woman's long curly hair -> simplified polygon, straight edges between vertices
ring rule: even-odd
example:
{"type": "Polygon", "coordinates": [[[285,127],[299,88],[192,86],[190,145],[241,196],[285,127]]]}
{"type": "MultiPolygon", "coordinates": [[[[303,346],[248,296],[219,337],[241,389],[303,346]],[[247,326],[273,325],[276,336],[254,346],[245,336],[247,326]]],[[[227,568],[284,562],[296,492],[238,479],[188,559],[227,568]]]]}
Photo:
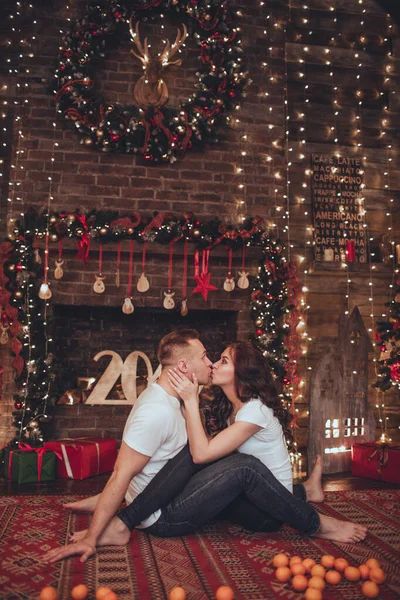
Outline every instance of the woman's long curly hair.
{"type": "MultiPolygon", "coordinates": [[[[293,438],[290,428],[291,416],[289,410],[281,404],[270,369],[262,353],[251,344],[242,342],[237,342],[227,346],[231,351],[234,364],[234,383],[237,396],[244,403],[254,398],[260,398],[262,403],[273,410],[273,414],[280,422],[286,439],[289,444],[293,443],[293,438]]],[[[203,416],[203,423],[208,434],[214,436],[228,426],[228,420],[233,411],[233,405],[219,386],[212,386],[203,390],[201,401],[201,405],[203,416]]]]}

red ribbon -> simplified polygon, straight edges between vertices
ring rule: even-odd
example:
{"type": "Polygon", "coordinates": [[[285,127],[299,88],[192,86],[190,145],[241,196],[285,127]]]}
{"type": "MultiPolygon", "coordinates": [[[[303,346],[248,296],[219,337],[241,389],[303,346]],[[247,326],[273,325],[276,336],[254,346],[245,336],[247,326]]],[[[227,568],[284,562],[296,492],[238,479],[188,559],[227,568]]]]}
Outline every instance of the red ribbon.
{"type": "Polygon", "coordinates": [[[88,259],[90,247],[90,236],[88,232],[88,227],[86,219],[86,215],[75,214],[75,216],[81,224],[84,230],[80,240],[76,242],[78,248],[78,252],[77,257],[81,260],[84,267],[86,266],[86,260],[88,259]]]}
{"type": "Polygon", "coordinates": [[[173,247],[174,241],[169,242],[169,257],[168,276],[168,291],[170,291],[172,286],[172,277],[173,257],[173,247]]]}
{"type": "Polygon", "coordinates": [[[185,239],[184,246],[184,253],[183,274],[183,298],[186,299],[187,297],[187,276],[188,256],[188,239],[185,239]]]}
{"type": "Polygon", "coordinates": [[[127,298],[131,297],[132,285],[132,281],[133,261],[134,241],[131,238],[130,243],[129,264],[129,275],[128,279],[127,298]]]}
{"type": "Polygon", "coordinates": [[[228,258],[228,277],[230,278],[232,275],[232,249],[230,246],[228,253],[229,251],[228,258]]]}
{"type": "Polygon", "coordinates": [[[147,244],[145,241],[143,245],[142,256],[142,273],[144,273],[145,269],[146,254],[147,244]]]}
{"type": "MultiPolygon", "coordinates": [[[[48,450],[44,448],[35,448],[30,446],[30,445],[20,441],[18,450],[23,452],[28,451],[32,451],[37,453],[38,478],[38,482],[40,482],[42,469],[43,456],[48,450]]],[[[9,457],[8,470],[8,478],[11,479],[12,473],[12,458],[14,451],[10,451],[9,457]]]]}
{"type": "Polygon", "coordinates": [[[246,270],[245,269],[245,245],[243,245],[242,248],[242,271],[246,270]]]}
{"type": "Polygon", "coordinates": [[[103,244],[100,244],[99,249],[99,270],[98,268],[99,275],[102,275],[102,271],[103,255],[103,244]]]}
{"type": "Polygon", "coordinates": [[[59,242],[59,246],[58,259],[60,263],[62,259],[63,247],[63,240],[64,239],[60,238],[59,242]]]}
{"type": "Polygon", "coordinates": [[[356,259],[356,254],[355,241],[353,240],[350,240],[346,241],[346,253],[347,261],[350,262],[354,262],[356,259]]]}
{"type": "Polygon", "coordinates": [[[45,242],[44,261],[44,278],[43,280],[45,284],[47,283],[48,279],[48,272],[49,268],[48,264],[49,248],[49,234],[47,231],[46,236],[45,242]]]}

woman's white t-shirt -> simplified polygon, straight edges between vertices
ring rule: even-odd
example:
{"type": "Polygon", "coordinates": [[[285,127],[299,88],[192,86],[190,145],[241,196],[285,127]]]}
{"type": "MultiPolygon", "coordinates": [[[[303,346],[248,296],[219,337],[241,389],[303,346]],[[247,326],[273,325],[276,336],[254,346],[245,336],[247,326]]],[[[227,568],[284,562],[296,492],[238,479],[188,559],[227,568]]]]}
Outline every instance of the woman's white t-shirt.
{"type": "Polygon", "coordinates": [[[236,414],[235,422],[243,421],[257,425],[262,428],[254,434],[239,447],[237,449],[238,451],[258,458],[289,491],[293,493],[293,487],[292,470],[286,443],[281,425],[278,419],[273,415],[273,410],[262,403],[260,399],[256,398],[245,403],[236,414]]]}

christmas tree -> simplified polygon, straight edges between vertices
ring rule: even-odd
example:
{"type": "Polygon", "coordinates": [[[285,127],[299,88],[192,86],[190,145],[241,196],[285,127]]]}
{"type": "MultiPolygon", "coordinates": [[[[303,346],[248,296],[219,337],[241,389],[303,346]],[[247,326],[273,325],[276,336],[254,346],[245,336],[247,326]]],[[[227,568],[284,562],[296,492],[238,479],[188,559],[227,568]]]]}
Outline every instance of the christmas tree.
{"type": "Polygon", "coordinates": [[[387,316],[387,320],[378,322],[376,340],[381,352],[378,362],[378,378],[373,387],[379,388],[382,392],[386,392],[396,386],[400,391],[400,275],[398,271],[396,273],[396,286],[395,297],[385,305],[389,307],[389,312],[387,316]]]}

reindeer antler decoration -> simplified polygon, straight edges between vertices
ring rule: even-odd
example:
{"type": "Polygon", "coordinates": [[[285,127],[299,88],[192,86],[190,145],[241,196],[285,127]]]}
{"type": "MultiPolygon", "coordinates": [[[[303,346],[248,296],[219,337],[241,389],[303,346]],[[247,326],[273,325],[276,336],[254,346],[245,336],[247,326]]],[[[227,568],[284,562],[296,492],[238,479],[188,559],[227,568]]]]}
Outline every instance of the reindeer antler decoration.
{"type": "Polygon", "coordinates": [[[183,23],[183,33],[178,29],[175,42],[171,45],[168,39],[160,56],[154,57],[149,53],[148,39],[146,36],[143,45],[140,40],[139,29],[139,21],[136,22],[135,29],[133,31],[132,19],[132,15],[129,22],[132,40],[136,46],[138,53],[131,49],[131,53],[142,62],[144,73],[137,82],[134,89],[134,98],[138,105],[142,108],[158,107],[164,105],[167,101],[169,96],[167,86],[161,76],[163,68],[169,65],[181,65],[182,59],[171,60],[177,53],[187,37],[187,27],[183,23]]]}

